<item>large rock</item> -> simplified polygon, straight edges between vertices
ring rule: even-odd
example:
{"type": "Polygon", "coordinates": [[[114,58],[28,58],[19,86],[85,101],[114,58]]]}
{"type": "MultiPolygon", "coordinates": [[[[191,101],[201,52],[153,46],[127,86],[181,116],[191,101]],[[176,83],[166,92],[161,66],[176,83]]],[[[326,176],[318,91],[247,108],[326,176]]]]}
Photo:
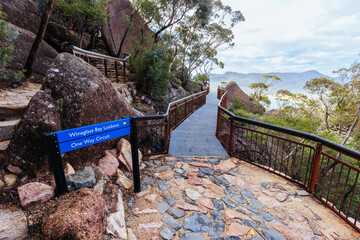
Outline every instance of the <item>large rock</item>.
{"type": "MultiPolygon", "coordinates": [[[[8,68],[16,70],[22,70],[25,64],[31,48],[36,36],[35,34],[29,31],[14,25],[10,24],[11,28],[19,33],[19,35],[14,42],[14,49],[13,53],[14,57],[8,62],[8,68]]],[[[42,83],[45,74],[49,66],[57,56],[58,52],[48,44],[44,40],[40,45],[34,65],[33,74],[35,78],[31,81],[38,83],[42,83]]]]}
{"type": "Polygon", "coordinates": [[[53,198],[55,195],[54,191],[52,187],[42,183],[36,182],[32,182],[18,187],[18,191],[21,204],[24,208],[32,204],[35,204],[44,203],[53,198]]]}
{"type": "MultiPolygon", "coordinates": [[[[127,170],[131,172],[133,171],[132,156],[132,151],[130,142],[123,138],[117,143],[117,145],[116,146],[118,151],[118,155],[117,157],[120,162],[127,170]]],[[[142,154],[139,149],[138,151],[138,155],[139,165],[140,166],[142,158],[142,154]]]]}
{"type": "Polygon", "coordinates": [[[39,11],[34,0],[1,0],[2,9],[7,14],[7,20],[15,25],[37,34],[41,20],[39,11]]]}
{"type": "Polygon", "coordinates": [[[46,166],[48,166],[46,156],[45,158],[46,153],[43,141],[43,133],[48,132],[55,132],[61,130],[60,116],[57,107],[50,96],[42,91],[38,91],[31,100],[27,109],[23,117],[17,126],[11,142],[7,150],[7,154],[6,161],[10,164],[18,166],[28,173],[34,175],[37,170],[41,170],[46,166]]]}
{"type": "Polygon", "coordinates": [[[21,209],[11,209],[7,208],[1,209],[0,207],[0,239],[6,240],[17,239],[21,240],[27,238],[28,234],[28,229],[27,220],[25,215],[21,209]]]}
{"type": "Polygon", "coordinates": [[[258,102],[253,100],[254,101],[250,101],[249,96],[244,92],[242,90],[234,81],[230,81],[225,88],[226,91],[228,91],[227,98],[227,103],[230,108],[233,109],[232,103],[234,102],[235,98],[238,98],[244,109],[253,113],[264,113],[266,109],[258,102]]]}
{"type": "MultiPolygon", "coordinates": [[[[63,47],[65,41],[67,45],[73,45],[77,46],[79,41],[76,34],[72,31],[68,30],[67,28],[63,26],[53,22],[49,22],[47,26],[46,35],[45,33],[44,40],[49,44],[58,51],[60,52],[63,47]]],[[[83,48],[87,46],[88,42],[83,38],[82,40],[82,44],[83,48]]]]}
{"type": "MultiPolygon", "coordinates": [[[[133,9],[129,0],[115,0],[113,4],[110,4],[108,8],[109,14],[109,20],[108,25],[102,26],[102,34],[106,44],[107,45],[111,55],[115,56],[117,54],[121,42],[127,27],[127,23],[133,10],[133,9]]],[[[134,39],[140,41],[141,37],[141,28],[143,25],[144,21],[139,13],[135,12],[132,20],[133,26],[128,32],[122,50],[122,52],[129,54],[133,52],[134,44],[134,39]]],[[[148,28],[145,28],[145,31],[148,31],[148,28]]]]}
{"type": "Polygon", "coordinates": [[[102,239],[102,234],[105,230],[104,221],[106,213],[105,208],[105,202],[99,193],[90,189],[84,188],[65,195],[58,199],[55,206],[49,208],[43,220],[43,234],[46,239],[73,239],[77,240],[88,239],[102,239]]]}
{"type": "MultiPolygon", "coordinates": [[[[126,116],[135,116],[136,114],[133,110],[114,88],[108,79],[103,76],[97,69],[79,58],[67,53],[61,53],[55,60],[53,64],[48,71],[42,89],[46,92],[51,95],[53,99],[62,101],[62,109],[61,114],[63,130],[120,119],[126,116]]],[[[78,166],[85,162],[98,160],[106,149],[112,149],[117,140],[115,139],[66,153],[63,159],[74,166],[78,166]]]]}

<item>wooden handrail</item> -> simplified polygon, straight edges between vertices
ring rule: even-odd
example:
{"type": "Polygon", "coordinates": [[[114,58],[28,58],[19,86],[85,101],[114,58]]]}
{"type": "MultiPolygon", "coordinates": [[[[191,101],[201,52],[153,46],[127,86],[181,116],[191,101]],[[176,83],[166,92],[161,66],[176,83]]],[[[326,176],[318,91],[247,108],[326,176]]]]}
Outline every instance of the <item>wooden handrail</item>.
{"type": "Polygon", "coordinates": [[[85,50],[72,45],[71,44],[69,48],[72,50],[72,51],[74,55],[80,55],[84,56],[86,61],[89,62],[89,58],[94,58],[103,60],[104,68],[104,74],[107,78],[108,76],[107,65],[107,61],[113,61],[115,64],[115,69],[117,82],[119,82],[118,74],[117,63],[120,63],[123,67],[123,77],[125,80],[126,76],[126,62],[130,59],[130,55],[126,54],[127,55],[124,59],[109,56],[94,52],[85,50]]]}

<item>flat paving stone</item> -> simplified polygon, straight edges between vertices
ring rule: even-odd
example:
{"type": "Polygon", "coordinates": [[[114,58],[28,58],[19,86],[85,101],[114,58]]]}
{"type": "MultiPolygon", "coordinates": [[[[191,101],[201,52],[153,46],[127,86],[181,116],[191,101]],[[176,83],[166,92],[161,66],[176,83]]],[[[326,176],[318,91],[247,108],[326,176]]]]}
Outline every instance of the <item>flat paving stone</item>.
{"type": "Polygon", "coordinates": [[[226,196],[221,199],[225,204],[228,208],[235,208],[240,205],[239,204],[239,203],[231,201],[229,198],[229,197],[226,196]]]}
{"type": "Polygon", "coordinates": [[[263,207],[263,205],[256,200],[254,199],[250,201],[252,202],[251,203],[254,208],[258,209],[262,209],[263,207]]]}
{"type": "Polygon", "coordinates": [[[211,240],[241,240],[241,238],[236,236],[231,236],[227,237],[212,237],[211,240]]]}
{"type": "Polygon", "coordinates": [[[209,236],[218,236],[223,234],[225,229],[225,225],[224,222],[220,221],[213,221],[215,222],[211,222],[210,227],[210,229],[208,233],[209,236]]]}
{"type": "Polygon", "coordinates": [[[220,163],[222,161],[220,159],[216,158],[208,158],[208,160],[212,165],[216,165],[220,163]]]}
{"type": "Polygon", "coordinates": [[[169,209],[167,212],[174,217],[178,219],[179,218],[181,218],[185,216],[186,214],[186,212],[180,209],[174,208],[173,209],[169,209]]]}
{"type": "Polygon", "coordinates": [[[214,173],[212,168],[199,167],[199,170],[205,175],[213,175],[214,173]]]}
{"type": "Polygon", "coordinates": [[[193,232],[199,233],[204,232],[202,233],[208,232],[210,225],[211,221],[212,222],[210,218],[203,214],[195,213],[190,217],[186,217],[184,220],[183,228],[186,230],[189,230],[193,232]]]}
{"type": "Polygon", "coordinates": [[[258,236],[256,236],[249,239],[250,240],[262,240],[264,239],[258,236]]]}
{"type": "Polygon", "coordinates": [[[179,235],[179,239],[182,240],[205,240],[205,239],[202,235],[194,233],[180,233],[179,235]]]}
{"type": "Polygon", "coordinates": [[[224,210],[225,209],[224,206],[223,202],[219,200],[215,199],[212,199],[213,203],[216,209],[217,208],[219,210],[224,210]]]}
{"type": "Polygon", "coordinates": [[[174,168],[173,171],[179,174],[184,174],[186,171],[182,169],[174,168]]]}
{"type": "Polygon", "coordinates": [[[157,205],[157,210],[162,214],[164,214],[170,207],[170,205],[166,202],[162,202],[157,205]]]}
{"type": "Polygon", "coordinates": [[[161,191],[165,191],[172,187],[171,184],[165,181],[159,180],[158,183],[158,185],[161,191]]]}
{"type": "Polygon", "coordinates": [[[243,205],[241,206],[244,208],[245,208],[250,211],[256,214],[259,212],[258,209],[255,208],[251,206],[243,205]]]}
{"type": "Polygon", "coordinates": [[[164,226],[160,232],[160,236],[165,239],[168,240],[172,239],[176,234],[176,232],[169,228],[170,227],[164,226]]]}
{"type": "Polygon", "coordinates": [[[272,221],[276,218],[270,214],[266,212],[261,210],[259,213],[264,219],[265,221],[270,222],[268,221],[272,221]]]}
{"type": "Polygon", "coordinates": [[[246,189],[243,189],[240,191],[243,196],[247,198],[253,199],[254,198],[254,194],[250,189],[244,188],[246,189]]]}
{"type": "Polygon", "coordinates": [[[262,231],[266,238],[266,239],[271,240],[286,240],[286,238],[277,231],[272,229],[268,230],[264,230],[262,231]]]}
{"type": "Polygon", "coordinates": [[[216,184],[218,185],[222,185],[226,187],[230,185],[230,183],[225,179],[216,175],[212,175],[210,179],[216,184]]]}
{"type": "Polygon", "coordinates": [[[164,172],[170,170],[170,167],[166,165],[165,166],[161,166],[156,168],[156,171],[159,172],[164,172]]]}
{"type": "Polygon", "coordinates": [[[221,211],[213,210],[211,210],[210,213],[213,219],[216,220],[221,220],[223,219],[221,211]]]}
{"type": "Polygon", "coordinates": [[[173,206],[176,202],[173,198],[165,194],[162,195],[162,196],[167,203],[171,206],[173,206]]]}
{"type": "Polygon", "coordinates": [[[252,228],[258,228],[258,225],[253,222],[249,220],[244,220],[240,222],[243,226],[244,225],[248,226],[252,228]]]}
{"type": "Polygon", "coordinates": [[[241,204],[244,204],[249,202],[242,196],[238,194],[233,194],[235,195],[231,195],[231,198],[241,204]]]}
{"type": "Polygon", "coordinates": [[[182,224],[177,220],[171,216],[167,214],[165,214],[162,219],[162,221],[166,224],[171,228],[175,230],[180,230],[182,228],[182,224]]]}

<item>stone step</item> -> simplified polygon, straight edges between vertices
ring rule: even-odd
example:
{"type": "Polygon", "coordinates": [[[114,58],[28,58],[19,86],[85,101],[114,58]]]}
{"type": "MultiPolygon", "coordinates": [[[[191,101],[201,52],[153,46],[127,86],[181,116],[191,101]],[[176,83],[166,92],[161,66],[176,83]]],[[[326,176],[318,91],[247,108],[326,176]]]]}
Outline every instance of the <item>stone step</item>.
{"type": "Polygon", "coordinates": [[[16,125],[17,125],[20,120],[21,119],[17,119],[13,120],[5,121],[0,121],[0,142],[4,141],[9,140],[11,139],[14,133],[16,125]]]}
{"type": "Polygon", "coordinates": [[[41,88],[41,84],[30,83],[25,87],[21,87],[14,89],[0,90],[0,121],[14,120],[22,117],[27,107],[30,100],[41,88]]]}
{"type": "Polygon", "coordinates": [[[6,141],[0,142],[0,152],[5,151],[10,143],[9,139],[8,141],[6,141]]]}
{"type": "Polygon", "coordinates": [[[21,118],[25,111],[28,105],[30,100],[26,99],[23,99],[19,100],[8,100],[0,101],[0,121],[4,121],[9,119],[20,118],[21,118]]]}

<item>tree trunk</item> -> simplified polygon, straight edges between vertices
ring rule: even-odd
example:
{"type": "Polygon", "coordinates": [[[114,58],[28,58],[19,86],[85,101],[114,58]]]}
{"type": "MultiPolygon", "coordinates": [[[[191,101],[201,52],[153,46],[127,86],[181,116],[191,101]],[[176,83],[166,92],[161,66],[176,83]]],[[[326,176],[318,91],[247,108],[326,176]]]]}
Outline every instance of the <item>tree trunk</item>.
{"type": "Polygon", "coordinates": [[[135,9],[134,7],[131,13],[129,23],[126,29],[120,44],[119,49],[117,53],[116,57],[120,58],[120,57],[124,43],[127,36],[128,32],[130,28],[131,23],[132,25],[132,20],[135,13],[135,9]]]}
{"type": "Polygon", "coordinates": [[[32,75],[33,67],[38,51],[38,50],[46,32],[47,25],[54,5],[56,1],[57,0],[49,0],[46,7],[45,11],[40,24],[38,32],[31,49],[25,65],[24,68],[26,70],[25,75],[26,77],[30,77],[32,75]]]}
{"type": "Polygon", "coordinates": [[[100,28],[98,25],[97,27],[95,27],[91,33],[91,37],[89,45],[86,48],[86,50],[91,50],[91,52],[94,48],[97,41],[100,28]]]}

